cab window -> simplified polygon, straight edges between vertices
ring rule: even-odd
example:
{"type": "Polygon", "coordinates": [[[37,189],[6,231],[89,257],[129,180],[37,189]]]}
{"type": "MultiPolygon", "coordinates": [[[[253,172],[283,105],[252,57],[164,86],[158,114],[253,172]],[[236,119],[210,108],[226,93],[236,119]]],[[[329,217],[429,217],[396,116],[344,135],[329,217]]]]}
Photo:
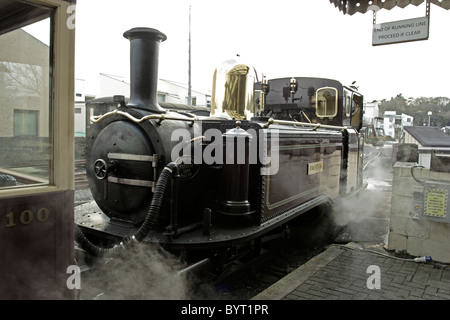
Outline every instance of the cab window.
{"type": "Polygon", "coordinates": [[[320,118],[326,118],[324,117],[332,118],[337,115],[337,89],[330,87],[326,87],[316,90],[316,115],[320,118]]]}
{"type": "Polygon", "coordinates": [[[345,101],[345,115],[346,117],[350,117],[352,108],[352,97],[350,92],[346,91],[344,91],[345,101]]]}
{"type": "Polygon", "coordinates": [[[362,96],[355,93],[353,96],[352,102],[351,117],[351,124],[353,127],[360,128],[362,124],[362,112],[363,98],[362,96]]]}

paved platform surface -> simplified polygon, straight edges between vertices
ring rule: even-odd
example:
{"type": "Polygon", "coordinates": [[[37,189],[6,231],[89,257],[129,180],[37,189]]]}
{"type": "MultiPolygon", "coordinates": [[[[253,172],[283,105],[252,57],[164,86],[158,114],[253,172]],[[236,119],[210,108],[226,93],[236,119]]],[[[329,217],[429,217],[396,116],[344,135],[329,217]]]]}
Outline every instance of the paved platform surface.
{"type": "Polygon", "coordinates": [[[423,263],[413,261],[408,258],[402,258],[391,255],[378,246],[364,245],[349,243],[345,245],[334,245],[329,248],[300,267],[293,272],[253,298],[252,300],[371,300],[450,300],[450,266],[432,262],[423,263]]]}

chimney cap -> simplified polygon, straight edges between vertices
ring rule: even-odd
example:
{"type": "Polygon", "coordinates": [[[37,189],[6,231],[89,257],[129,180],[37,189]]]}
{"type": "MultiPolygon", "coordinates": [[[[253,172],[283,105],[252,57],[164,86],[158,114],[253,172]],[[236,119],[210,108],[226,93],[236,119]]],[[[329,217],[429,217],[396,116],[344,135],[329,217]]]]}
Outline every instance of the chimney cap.
{"type": "Polygon", "coordinates": [[[128,39],[131,40],[135,38],[143,38],[164,41],[167,39],[167,36],[163,33],[156,29],[144,27],[136,27],[138,28],[133,28],[125,32],[124,32],[123,36],[128,39]]]}

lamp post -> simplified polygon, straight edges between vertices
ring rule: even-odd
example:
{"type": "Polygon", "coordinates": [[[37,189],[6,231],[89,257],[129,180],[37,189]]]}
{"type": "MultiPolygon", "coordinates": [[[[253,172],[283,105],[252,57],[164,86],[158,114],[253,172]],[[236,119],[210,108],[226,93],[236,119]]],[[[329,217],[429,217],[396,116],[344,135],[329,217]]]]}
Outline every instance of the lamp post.
{"type": "Polygon", "coordinates": [[[430,126],[430,121],[432,113],[430,110],[428,113],[428,126],[430,126]]]}

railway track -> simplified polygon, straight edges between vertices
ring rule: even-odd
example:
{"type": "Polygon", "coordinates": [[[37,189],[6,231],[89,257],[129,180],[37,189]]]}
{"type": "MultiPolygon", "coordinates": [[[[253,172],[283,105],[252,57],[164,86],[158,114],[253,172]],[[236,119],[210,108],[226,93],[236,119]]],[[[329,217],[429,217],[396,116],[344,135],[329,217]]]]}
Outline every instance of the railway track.
{"type": "Polygon", "coordinates": [[[75,184],[75,190],[87,188],[88,187],[88,183],[85,168],[85,160],[83,159],[81,159],[75,160],[74,180],[75,184]]]}
{"type": "Polygon", "coordinates": [[[208,276],[203,272],[194,279],[194,285],[191,286],[190,299],[197,299],[228,300],[248,300],[278,281],[318,254],[326,249],[327,245],[333,243],[333,230],[327,227],[328,222],[325,218],[313,227],[308,227],[290,226],[289,237],[276,239],[268,243],[262,251],[260,255],[247,261],[234,261],[228,272],[217,279],[208,282],[208,276]]]}
{"type": "Polygon", "coordinates": [[[75,173],[74,178],[75,185],[75,189],[83,189],[89,187],[86,175],[86,173],[75,173]]]}

